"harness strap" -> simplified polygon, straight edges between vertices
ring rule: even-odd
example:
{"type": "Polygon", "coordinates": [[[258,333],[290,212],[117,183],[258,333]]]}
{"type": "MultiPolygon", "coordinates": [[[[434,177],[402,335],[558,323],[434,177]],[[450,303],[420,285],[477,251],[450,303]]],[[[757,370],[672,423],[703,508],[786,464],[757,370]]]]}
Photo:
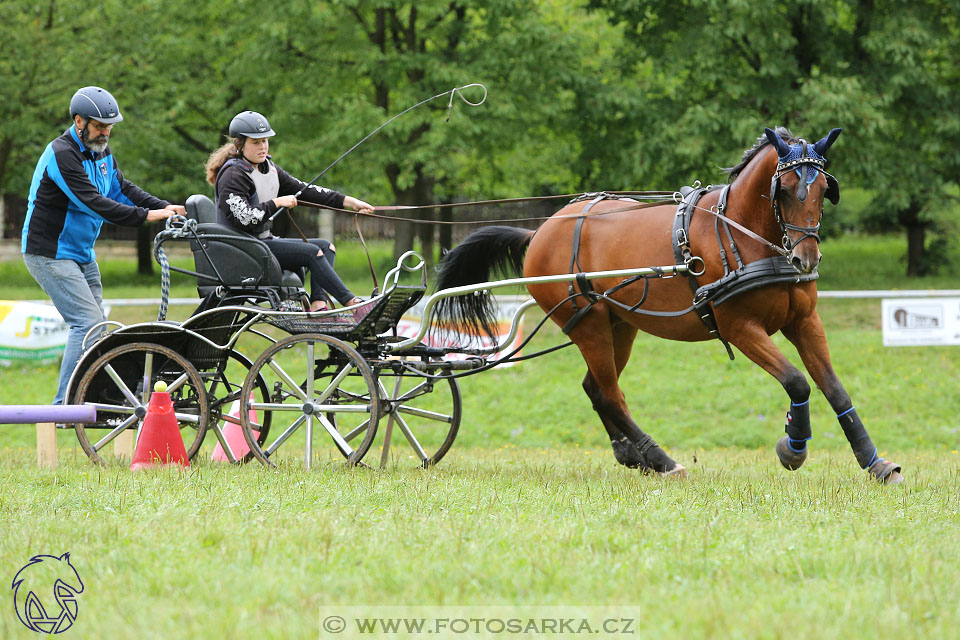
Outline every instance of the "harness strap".
{"type": "MultiPolygon", "coordinates": [[[[583,208],[576,221],[573,236],[569,273],[574,273],[575,269],[582,274],[583,270],[579,263],[579,251],[581,240],[582,230],[586,220],[586,215],[593,206],[610,196],[602,192],[597,194],[588,194],[594,196],[583,208]]],[[[582,278],[578,275],[576,281],[581,293],[588,301],[587,310],[596,302],[597,297],[587,278],[582,278]]],[[[568,286],[568,293],[571,297],[576,294],[572,281],[568,286]]],[[[572,297],[571,303],[576,311],[577,307],[576,297],[572,297]]],[[[577,313],[574,317],[580,318],[583,314],[577,313]]]]}
{"type": "MultiPolygon", "coordinates": [[[[565,335],[569,335],[572,331],[592,308],[596,301],[597,300],[592,300],[585,306],[576,310],[576,311],[564,325],[562,330],[565,335]]],[[[570,302],[574,302],[572,298],[570,302]]]]}
{"type": "MultiPolygon", "coordinates": [[[[674,255],[678,264],[689,265],[692,261],[697,259],[692,254],[689,242],[689,228],[697,203],[708,190],[703,188],[683,187],[680,192],[683,197],[675,215],[672,235],[674,255]]],[[[692,291],[694,295],[693,306],[698,316],[711,335],[721,341],[730,359],[734,360],[734,355],[729,344],[720,334],[713,309],[710,305],[710,301],[697,295],[700,289],[696,276],[688,271],[688,279],[692,291]]],[[[725,209],[726,197],[730,187],[726,185],[720,197],[725,209]]]]}
{"type": "MultiPolygon", "coordinates": [[[[583,227],[587,218],[587,214],[593,206],[606,199],[614,198],[619,200],[619,196],[604,192],[585,194],[573,200],[576,202],[591,198],[577,216],[573,237],[573,244],[570,263],[569,272],[574,273],[576,267],[575,280],[568,285],[568,291],[569,299],[575,311],[562,328],[564,334],[569,335],[597,302],[609,292],[602,295],[597,293],[590,282],[584,274],[583,269],[579,263],[579,251],[583,227]],[[585,307],[579,308],[576,299],[581,296],[587,301],[585,307]],[[579,293],[574,289],[575,281],[579,293]]],[[[645,289],[644,298],[647,294],[645,289]]],[[[619,286],[624,286],[624,282],[619,286]]]]}

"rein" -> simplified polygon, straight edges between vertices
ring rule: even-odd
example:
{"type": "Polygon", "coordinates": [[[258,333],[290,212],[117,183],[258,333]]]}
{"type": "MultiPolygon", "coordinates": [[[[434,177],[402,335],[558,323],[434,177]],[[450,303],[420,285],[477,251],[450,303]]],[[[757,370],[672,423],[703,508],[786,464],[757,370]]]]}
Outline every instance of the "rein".
{"type": "Polygon", "coordinates": [[[723,199],[723,206],[719,206],[715,205],[709,209],[696,205],[692,205],[694,209],[699,210],[714,216],[720,221],[728,224],[759,243],[769,248],[776,253],[784,257],[789,256],[790,251],[784,247],[778,246],[737,222],[725,216],[722,212],[726,210],[725,199],[723,199]]]}
{"type": "MultiPolygon", "coordinates": [[[[560,216],[555,215],[534,217],[465,221],[455,221],[425,220],[414,218],[357,212],[302,200],[298,200],[298,204],[311,208],[325,209],[340,213],[377,219],[420,224],[453,225],[487,225],[497,223],[513,223],[529,221],[545,221],[553,219],[584,217],[584,213],[560,216]]],[[[502,204],[560,199],[580,199],[598,194],[589,193],[489,200],[430,205],[410,205],[376,206],[375,211],[387,211],[416,210],[502,204]]],[[[591,213],[590,217],[640,210],[662,205],[669,202],[678,203],[683,200],[679,192],[657,191],[609,191],[604,193],[611,195],[657,199],[653,201],[591,213]]],[[[725,207],[718,209],[714,207],[707,209],[696,204],[694,208],[709,214],[728,224],[759,243],[784,256],[789,255],[789,251],[774,244],[748,228],[724,215],[725,207]]]]}
{"type": "MultiPolygon", "coordinates": [[[[658,206],[673,201],[674,192],[662,191],[609,191],[607,192],[570,194],[463,202],[428,205],[391,205],[374,207],[375,211],[408,211],[441,208],[448,208],[529,202],[562,199],[568,199],[573,202],[602,193],[607,195],[656,199],[655,201],[596,213],[591,215],[604,215],[658,206]]],[[[501,223],[531,221],[546,221],[554,218],[577,217],[575,216],[545,216],[488,220],[456,221],[426,220],[396,216],[390,216],[373,213],[364,213],[320,204],[298,199],[298,204],[312,208],[327,209],[335,212],[378,219],[417,224],[460,225],[486,225],[494,223],[501,223]]]]}

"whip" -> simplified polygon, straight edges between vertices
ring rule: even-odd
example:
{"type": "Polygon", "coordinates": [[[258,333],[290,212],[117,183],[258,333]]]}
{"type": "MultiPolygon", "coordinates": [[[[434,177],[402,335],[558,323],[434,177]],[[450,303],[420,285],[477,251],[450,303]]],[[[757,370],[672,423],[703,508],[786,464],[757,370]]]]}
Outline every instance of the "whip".
{"type": "MultiPolygon", "coordinates": [[[[294,197],[298,198],[307,189],[312,186],[324,175],[344,158],[393,121],[411,111],[429,102],[449,94],[450,98],[448,103],[446,120],[448,123],[456,94],[469,106],[481,106],[485,101],[488,94],[486,86],[481,83],[472,83],[445,91],[417,103],[411,106],[390,118],[368,134],[362,139],[341,155],[296,193],[294,197]],[[472,87],[482,87],[484,96],[477,102],[472,102],[463,95],[462,91],[472,87]]],[[[281,207],[269,218],[272,220],[283,211],[286,207],[281,207]]]]}

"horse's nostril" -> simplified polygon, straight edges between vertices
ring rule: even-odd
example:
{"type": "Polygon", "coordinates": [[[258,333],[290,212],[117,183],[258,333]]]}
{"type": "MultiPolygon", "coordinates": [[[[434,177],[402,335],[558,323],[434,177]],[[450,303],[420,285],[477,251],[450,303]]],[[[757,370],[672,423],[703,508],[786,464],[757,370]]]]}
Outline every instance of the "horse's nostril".
{"type": "Polygon", "coordinates": [[[803,264],[799,257],[795,256],[791,258],[791,263],[797,270],[802,272],[803,270],[803,264]]]}

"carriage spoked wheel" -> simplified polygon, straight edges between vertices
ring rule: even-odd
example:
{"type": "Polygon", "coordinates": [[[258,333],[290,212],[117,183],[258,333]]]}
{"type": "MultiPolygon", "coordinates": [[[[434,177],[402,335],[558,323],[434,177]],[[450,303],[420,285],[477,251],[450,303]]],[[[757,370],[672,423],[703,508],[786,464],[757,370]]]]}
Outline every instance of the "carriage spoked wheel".
{"type": "Polygon", "coordinates": [[[275,343],[259,356],[248,373],[241,391],[241,425],[254,457],[267,466],[302,466],[309,469],[318,462],[341,459],[341,454],[351,466],[359,463],[373,442],[381,410],[376,381],[370,367],[351,345],[321,333],[289,336],[275,343]],[[261,420],[271,419],[270,435],[261,444],[254,433],[261,425],[250,420],[249,411],[256,411],[261,420]],[[270,390],[269,402],[249,402],[249,396],[261,378],[270,390]]]}
{"type": "Polygon", "coordinates": [[[440,461],[449,450],[455,439],[460,425],[462,408],[460,390],[456,379],[447,375],[436,378],[419,375],[414,371],[394,366],[378,368],[377,379],[383,413],[380,419],[386,419],[385,428],[382,422],[380,430],[383,435],[380,453],[380,466],[384,467],[392,461],[402,464],[410,463],[426,468],[440,461]],[[403,447],[405,442],[410,448],[403,447]]]}
{"type": "MultiPolygon", "coordinates": [[[[230,351],[222,366],[209,372],[201,372],[201,376],[205,381],[210,404],[210,419],[208,430],[212,431],[230,462],[235,464],[246,463],[254,458],[253,452],[249,452],[238,458],[236,452],[232,451],[223,432],[228,424],[233,424],[238,429],[242,429],[239,413],[232,410],[235,403],[240,399],[244,381],[254,363],[242,353],[230,351]]],[[[254,400],[258,402],[269,402],[270,390],[262,376],[253,384],[254,400]]],[[[257,421],[260,426],[258,430],[257,441],[262,445],[268,436],[272,418],[271,414],[262,417],[258,414],[257,421]]]]}
{"type": "Polygon", "coordinates": [[[192,459],[200,447],[208,424],[209,408],[207,393],[200,375],[196,369],[188,360],[172,349],[154,343],[129,343],[108,351],[95,360],[80,378],[72,400],[76,404],[93,404],[97,409],[97,423],[74,424],[80,446],[96,464],[104,464],[99,452],[126,429],[140,429],[146,414],[150,394],[156,382],[163,380],[167,385],[188,457],[192,459]],[[108,432],[94,441],[94,430],[104,430],[108,432]]]}

